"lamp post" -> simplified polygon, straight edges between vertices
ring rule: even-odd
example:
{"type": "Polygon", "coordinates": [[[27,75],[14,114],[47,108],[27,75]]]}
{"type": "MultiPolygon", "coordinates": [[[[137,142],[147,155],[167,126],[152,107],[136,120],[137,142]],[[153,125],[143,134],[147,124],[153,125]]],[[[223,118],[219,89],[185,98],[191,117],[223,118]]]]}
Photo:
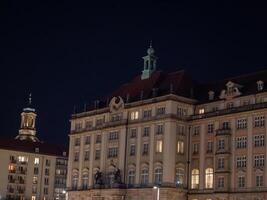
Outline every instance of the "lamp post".
{"type": "Polygon", "coordinates": [[[154,186],[153,189],[157,190],[157,200],[159,200],[160,194],[160,188],[158,186],[154,186]]]}

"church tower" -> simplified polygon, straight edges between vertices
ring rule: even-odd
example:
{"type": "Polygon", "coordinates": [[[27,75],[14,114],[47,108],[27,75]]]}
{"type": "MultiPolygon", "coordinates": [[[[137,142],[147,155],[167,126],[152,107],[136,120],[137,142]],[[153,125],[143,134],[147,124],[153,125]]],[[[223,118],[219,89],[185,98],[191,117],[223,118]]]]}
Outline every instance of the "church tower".
{"type": "Polygon", "coordinates": [[[148,79],[155,70],[156,70],[157,58],[154,54],[155,51],[154,50],[152,46],[152,42],[151,41],[150,46],[147,50],[147,55],[143,57],[144,61],[144,71],[143,69],[141,78],[142,80],[144,79],[148,79]]]}
{"type": "Polygon", "coordinates": [[[24,107],[22,114],[21,112],[21,124],[19,132],[19,136],[18,134],[15,139],[23,140],[27,140],[35,142],[39,142],[39,140],[36,136],[36,126],[35,128],[36,117],[37,115],[34,108],[31,108],[32,101],[31,97],[31,93],[29,96],[29,100],[28,105],[25,109],[24,107]]]}

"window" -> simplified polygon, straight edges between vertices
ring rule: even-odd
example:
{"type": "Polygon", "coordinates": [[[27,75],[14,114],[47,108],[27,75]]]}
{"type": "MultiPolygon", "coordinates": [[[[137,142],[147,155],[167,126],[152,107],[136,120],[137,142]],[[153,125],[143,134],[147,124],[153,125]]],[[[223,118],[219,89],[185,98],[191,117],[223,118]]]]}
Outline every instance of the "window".
{"type": "Polygon", "coordinates": [[[90,157],[90,153],[88,149],[87,151],[86,149],[84,157],[84,161],[88,161],[90,157]]]}
{"type": "Polygon", "coordinates": [[[238,156],[236,159],[237,164],[237,168],[241,168],[246,167],[246,156],[238,156]]]}
{"type": "Polygon", "coordinates": [[[179,107],[177,109],[177,116],[179,117],[183,117],[187,115],[187,109],[179,107]]]}
{"type": "Polygon", "coordinates": [[[207,168],[205,171],[205,188],[213,188],[213,168],[207,168]]]}
{"type": "Polygon", "coordinates": [[[135,144],[131,144],[130,147],[130,156],[134,156],[136,151],[136,147],[135,144]]]}
{"type": "Polygon", "coordinates": [[[229,109],[233,108],[234,107],[234,103],[232,102],[230,102],[226,104],[226,108],[229,109]]]}
{"type": "Polygon", "coordinates": [[[10,174],[11,173],[15,173],[16,172],[16,168],[14,164],[9,164],[8,169],[10,174]]]}
{"type": "Polygon", "coordinates": [[[137,129],[136,128],[132,128],[130,131],[130,136],[131,138],[135,138],[137,134],[137,129]]]}
{"type": "Polygon", "coordinates": [[[72,189],[77,190],[78,184],[78,172],[74,172],[72,176],[72,189]]]}
{"type": "Polygon", "coordinates": [[[36,185],[33,185],[32,188],[32,193],[35,194],[37,193],[37,189],[36,185]]]}
{"type": "Polygon", "coordinates": [[[150,132],[150,127],[144,127],[143,135],[144,137],[149,136],[150,132]]]}
{"type": "Polygon", "coordinates": [[[80,146],[80,138],[75,138],[75,143],[74,141],[75,145],[76,146],[80,146]]]}
{"type": "Polygon", "coordinates": [[[85,145],[91,144],[90,143],[90,136],[86,136],[85,139],[85,145]]]}
{"type": "Polygon", "coordinates": [[[245,176],[239,176],[238,179],[238,187],[240,188],[244,188],[245,186],[245,176]]]}
{"type": "Polygon", "coordinates": [[[263,167],[264,165],[264,155],[255,155],[254,158],[254,166],[257,167],[263,167]]]}
{"type": "Polygon", "coordinates": [[[224,150],[225,148],[225,143],[224,139],[219,139],[218,142],[218,150],[224,150]]]}
{"type": "Polygon", "coordinates": [[[111,116],[111,122],[113,122],[120,121],[122,118],[122,114],[114,114],[112,115],[111,116]]]}
{"type": "Polygon", "coordinates": [[[150,118],[152,115],[152,110],[150,109],[148,110],[144,110],[143,114],[143,118],[150,118]]]}
{"type": "Polygon", "coordinates": [[[230,125],[229,122],[223,122],[222,125],[222,129],[226,130],[230,129],[230,125]]]}
{"type": "Polygon", "coordinates": [[[243,137],[237,137],[236,140],[236,147],[237,149],[246,148],[247,146],[247,137],[245,136],[243,137]]]}
{"type": "Polygon", "coordinates": [[[133,170],[129,170],[128,175],[128,184],[132,186],[133,184],[134,186],[135,180],[135,170],[131,169],[133,170]]]}
{"type": "Polygon", "coordinates": [[[213,151],[213,142],[209,141],[207,143],[207,153],[212,153],[213,151]]]}
{"type": "Polygon", "coordinates": [[[209,131],[207,131],[208,133],[209,134],[210,134],[214,132],[214,124],[208,124],[207,130],[209,131]]]}
{"type": "Polygon", "coordinates": [[[197,189],[199,186],[199,170],[198,169],[194,169],[192,170],[191,183],[191,188],[193,189],[197,189]]]}
{"type": "Polygon", "coordinates": [[[238,119],[237,122],[237,129],[243,129],[247,128],[247,119],[238,119]]]}
{"type": "Polygon", "coordinates": [[[141,174],[141,184],[143,185],[147,185],[149,181],[149,173],[147,172],[149,172],[147,168],[143,168],[145,169],[142,169],[141,174]]]}
{"type": "Polygon", "coordinates": [[[44,184],[47,185],[49,185],[49,179],[47,178],[44,179],[44,184]]]}
{"type": "Polygon", "coordinates": [[[96,119],[96,126],[100,126],[104,124],[104,118],[98,118],[100,119],[96,119]]]}
{"type": "Polygon", "coordinates": [[[96,138],[96,143],[101,143],[101,135],[97,135],[96,138]]]}
{"type": "Polygon", "coordinates": [[[139,112],[138,111],[134,111],[130,113],[132,114],[130,116],[131,120],[135,120],[138,119],[139,115],[139,112]]]}
{"type": "Polygon", "coordinates": [[[200,126],[195,126],[193,129],[193,135],[196,136],[200,134],[200,126]]]}
{"type": "Polygon", "coordinates": [[[185,173],[183,168],[176,168],[176,181],[175,179],[176,183],[177,186],[182,186],[184,183],[184,175],[185,173]]]}
{"type": "Polygon", "coordinates": [[[111,147],[113,148],[109,148],[108,151],[108,158],[113,158],[118,156],[118,148],[116,147],[111,147]]]}
{"type": "Polygon", "coordinates": [[[193,145],[193,154],[197,154],[199,149],[199,145],[200,144],[196,143],[194,144],[193,145]]]}
{"type": "Polygon", "coordinates": [[[146,143],[144,144],[143,145],[143,155],[147,155],[149,150],[149,145],[150,144],[146,143]]]}
{"type": "Polygon", "coordinates": [[[224,158],[218,158],[218,169],[224,169],[224,158]]]}
{"type": "Polygon", "coordinates": [[[93,122],[91,121],[86,121],[85,124],[86,129],[89,129],[93,127],[93,122]]]}
{"type": "Polygon", "coordinates": [[[46,159],[46,166],[50,166],[50,160],[46,159]]]}
{"type": "Polygon", "coordinates": [[[99,160],[100,159],[100,155],[101,151],[100,150],[96,150],[95,153],[95,160],[99,160]]]}
{"type": "Polygon", "coordinates": [[[205,113],[205,109],[204,108],[200,108],[199,110],[199,114],[204,114],[205,113]]]}
{"type": "Polygon", "coordinates": [[[37,165],[39,164],[39,158],[35,158],[34,160],[34,164],[37,165]]]}
{"type": "Polygon", "coordinates": [[[28,157],[24,156],[18,156],[18,161],[21,163],[27,163],[28,161],[28,157]]]}
{"type": "Polygon", "coordinates": [[[154,176],[155,183],[156,185],[160,185],[162,182],[162,178],[163,172],[162,168],[158,167],[160,168],[156,168],[155,171],[155,178],[154,176]]]}
{"type": "Polygon", "coordinates": [[[39,171],[38,167],[34,167],[34,174],[37,175],[38,175],[39,171]]]}
{"type": "Polygon", "coordinates": [[[158,153],[162,153],[163,149],[163,147],[162,149],[163,144],[162,140],[157,140],[156,143],[156,152],[158,153]]]}
{"type": "Polygon", "coordinates": [[[181,125],[177,125],[176,130],[177,135],[185,135],[185,126],[181,125]]]}
{"type": "Polygon", "coordinates": [[[74,152],[74,162],[78,162],[79,160],[79,152],[74,152]]]}
{"type": "Polygon", "coordinates": [[[255,135],[254,138],[254,145],[255,147],[259,147],[264,146],[265,142],[265,136],[263,135],[255,135]]]}
{"type": "Polygon", "coordinates": [[[182,141],[177,141],[177,153],[183,154],[184,152],[184,142],[182,141]]]}
{"type": "Polygon", "coordinates": [[[262,187],[263,185],[263,175],[256,175],[256,187],[262,187]]]}
{"type": "Polygon", "coordinates": [[[224,177],[218,177],[218,181],[217,184],[218,188],[224,188],[224,177]]]}
{"type": "Polygon", "coordinates": [[[49,169],[47,167],[45,170],[45,175],[48,176],[49,176],[49,169]]]}
{"type": "Polygon", "coordinates": [[[119,136],[118,137],[118,132],[116,131],[112,131],[114,132],[110,132],[109,135],[109,140],[118,140],[119,136]]]}
{"type": "Polygon", "coordinates": [[[165,113],[165,107],[159,107],[158,109],[157,107],[156,114],[159,115],[164,115],[165,113]]]}
{"type": "Polygon", "coordinates": [[[254,118],[254,127],[264,127],[265,125],[265,116],[258,116],[254,118]]]}
{"type": "Polygon", "coordinates": [[[75,129],[76,131],[80,131],[82,128],[82,122],[76,122],[75,125],[75,129]]]}
{"type": "Polygon", "coordinates": [[[164,125],[162,124],[158,124],[160,125],[156,125],[156,133],[157,135],[165,133],[164,132],[164,125]]]}

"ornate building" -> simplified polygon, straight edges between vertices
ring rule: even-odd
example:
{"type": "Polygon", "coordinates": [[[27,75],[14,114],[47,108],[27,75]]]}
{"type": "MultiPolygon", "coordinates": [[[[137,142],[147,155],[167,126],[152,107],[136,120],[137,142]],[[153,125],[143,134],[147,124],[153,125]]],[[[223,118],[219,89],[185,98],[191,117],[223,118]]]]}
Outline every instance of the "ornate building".
{"type": "Polygon", "coordinates": [[[19,133],[15,139],[0,139],[0,162],[1,166],[0,175],[0,199],[36,200],[52,200],[56,199],[60,200],[65,199],[65,195],[67,174],[67,150],[63,147],[40,142],[36,135],[36,128],[35,123],[37,115],[34,108],[31,105],[31,98],[30,96],[28,107],[23,109],[21,116],[21,125],[19,133]]]}
{"type": "Polygon", "coordinates": [[[195,200],[215,200],[267,199],[267,166],[265,162],[267,147],[265,140],[267,133],[266,125],[267,111],[267,91],[263,84],[267,82],[267,71],[244,75],[206,84],[196,83],[184,70],[171,73],[166,73],[156,70],[156,57],[151,45],[144,58],[144,71],[127,84],[121,86],[109,96],[95,102],[93,107],[89,107],[84,111],[72,115],[69,152],[68,176],[67,183],[69,200],[79,199],[98,200],[149,200],[153,199],[170,200],[186,199],[195,200]]]}

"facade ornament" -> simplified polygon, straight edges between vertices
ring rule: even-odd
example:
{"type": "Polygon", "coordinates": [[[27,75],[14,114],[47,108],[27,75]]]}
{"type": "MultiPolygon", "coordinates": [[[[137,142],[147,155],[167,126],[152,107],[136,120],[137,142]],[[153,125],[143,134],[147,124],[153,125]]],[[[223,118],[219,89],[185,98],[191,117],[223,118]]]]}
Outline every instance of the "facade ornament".
{"type": "Polygon", "coordinates": [[[226,85],[226,89],[223,89],[220,94],[219,98],[222,99],[231,99],[241,95],[242,94],[240,90],[242,87],[241,85],[231,82],[233,81],[228,81],[226,85]]]}
{"type": "Polygon", "coordinates": [[[124,102],[122,98],[123,97],[117,96],[119,97],[113,97],[110,102],[109,104],[109,108],[111,113],[116,112],[122,109],[124,109],[124,102]]]}

